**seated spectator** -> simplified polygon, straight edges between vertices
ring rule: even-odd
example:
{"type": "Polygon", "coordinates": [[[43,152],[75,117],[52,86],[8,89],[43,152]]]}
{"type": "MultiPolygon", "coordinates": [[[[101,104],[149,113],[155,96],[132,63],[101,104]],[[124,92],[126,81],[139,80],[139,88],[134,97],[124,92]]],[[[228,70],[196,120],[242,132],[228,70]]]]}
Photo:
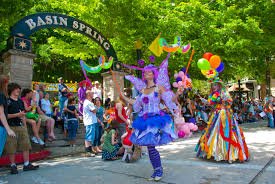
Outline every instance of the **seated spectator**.
{"type": "Polygon", "coordinates": [[[41,124],[41,118],[39,118],[39,116],[36,112],[36,102],[33,102],[36,100],[31,101],[34,96],[32,90],[28,89],[23,89],[21,97],[22,102],[23,101],[26,114],[26,122],[31,125],[33,133],[34,136],[31,138],[32,142],[36,143],[37,144],[44,145],[44,140],[43,142],[39,135],[39,131],[41,124]]]}
{"type": "Polygon", "coordinates": [[[46,126],[47,127],[47,131],[48,135],[47,140],[51,142],[52,141],[56,139],[54,134],[54,130],[55,122],[53,118],[46,116],[44,112],[41,109],[39,105],[37,108],[38,115],[39,113],[39,118],[41,118],[42,126],[46,126]]]}
{"type": "Polygon", "coordinates": [[[43,99],[41,101],[41,108],[43,112],[44,112],[46,116],[51,117],[52,117],[53,113],[52,112],[52,107],[51,103],[49,99],[49,93],[45,93],[45,95],[43,99]]]}
{"type": "Polygon", "coordinates": [[[38,164],[37,166],[32,165],[29,161],[29,151],[31,147],[27,130],[26,125],[26,123],[24,103],[22,101],[19,97],[21,89],[21,88],[18,84],[14,83],[10,83],[8,86],[8,93],[9,97],[8,102],[8,123],[12,130],[15,132],[16,138],[14,138],[10,136],[7,137],[7,141],[5,145],[5,151],[9,156],[10,161],[11,165],[11,174],[18,174],[17,165],[16,167],[15,158],[15,153],[18,151],[22,151],[23,153],[24,162],[23,171],[26,171],[35,170],[39,168],[38,164]]]}
{"type": "Polygon", "coordinates": [[[118,159],[117,154],[118,156],[119,147],[117,139],[117,134],[115,128],[114,121],[109,124],[108,124],[102,137],[101,138],[101,142],[103,143],[102,148],[102,159],[105,160],[116,160],[118,159]]]}

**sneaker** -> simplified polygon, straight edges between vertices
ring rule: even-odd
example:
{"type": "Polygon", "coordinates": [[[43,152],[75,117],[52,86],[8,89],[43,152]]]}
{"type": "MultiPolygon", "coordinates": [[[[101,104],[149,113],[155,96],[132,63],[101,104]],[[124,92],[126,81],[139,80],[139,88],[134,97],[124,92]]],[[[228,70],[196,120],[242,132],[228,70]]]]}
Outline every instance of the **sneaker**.
{"type": "Polygon", "coordinates": [[[95,157],[96,155],[94,153],[90,153],[90,157],[95,157]]]}
{"type": "Polygon", "coordinates": [[[11,166],[11,171],[10,169],[11,172],[9,173],[14,174],[18,174],[17,166],[16,165],[12,165],[14,166],[11,166]]]}
{"type": "Polygon", "coordinates": [[[38,144],[43,145],[45,144],[43,140],[39,138],[40,139],[36,139],[38,140],[38,144]]]}
{"type": "Polygon", "coordinates": [[[33,143],[39,144],[39,143],[36,137],[32,137],[31,140],[33,143]]]}
{"type": "Polygon", "coordinates": [[[163,173],[163,168],[161,167],[157,168],[155,170],[155,176],[154,181],[160,181],[162,179],[163,173]]]}
{"type": "Polygon", "coordinates": [[[37,165],[35,166],[30,163],[26,166],[24,164],[23,171],[27,171],[36,170],[39,168],[39,165],[37,165]]]}

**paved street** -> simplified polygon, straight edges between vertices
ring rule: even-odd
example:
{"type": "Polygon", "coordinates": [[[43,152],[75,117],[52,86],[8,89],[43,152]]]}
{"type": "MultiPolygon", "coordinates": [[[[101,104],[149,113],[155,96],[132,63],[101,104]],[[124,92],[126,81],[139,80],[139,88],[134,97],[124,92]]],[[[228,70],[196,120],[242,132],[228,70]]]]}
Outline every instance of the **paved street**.
{"type": "MultiPolygon", "coordinates": [[[[274,175],[275,171],[275,160],[273,160],[275,149],[275,129],[268,129],[265,122],[258,123],[246,124],[243,127],[247,143],[249,147],[251,155],[251,161],[241,164],[237,163],[231,164],[220,162],[207,161],[195,158],[194,148],[200,134],[197,134],[188,140],[179,140],[171,144],[158,148],[161,153],[165,174],[163,180],[159,183],[164,183],[213,184],[224,183],[229,184],[238,183],[242,184],[251,183],[267,184],[275,183],[274,175]]],[[[150,176],[152,171],[150,163],[146,156],[136,163],[132,164],[127,164],[120,161],[109,161],[103,162],[99,156],[95,158],[88,158],[77,156],[72,157],[65,157],[49,160],[39,162],[41,168],[37,171],[29,172],[22,172],[22,167],[19,174],[14,176],[10,175],[7,171],[0,172],[0,183],[10,184],[14,184],[18,183],[23,184],[47,184],[64,183],[73,184],[77,183],[82,184],[89,184],[93,183],[98,184],[104,183],[123,184],[129,183],[133,184],[138,183],[155,183],[145,180],[150,176]]]]}

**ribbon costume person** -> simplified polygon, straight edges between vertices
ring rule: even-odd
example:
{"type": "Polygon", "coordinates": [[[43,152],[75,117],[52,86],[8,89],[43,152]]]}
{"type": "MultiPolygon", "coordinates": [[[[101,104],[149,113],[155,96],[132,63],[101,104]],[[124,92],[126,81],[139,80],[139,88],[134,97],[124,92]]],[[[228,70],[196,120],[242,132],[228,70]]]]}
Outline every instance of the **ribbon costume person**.
{"type": "Polygon", "coordinates": [[[78,102],[79,112],[81,115],[82,117],[83,115],[83,105],[84,101],[86,98],[86,93],[87,87],[90,87],[91,85],[90,81],[84,80],[79,83],[78,94],[78,102]]]}
{"type": "Polygon", "coordinates": [[[238,125],[238,123],[233,115],[233,112],[231,108],[232,100],[229,94],[226,90],[224,86],[222,81],[216,76],[210,80],[211,84],[211,92],[208,99],[208,103],[214,107],[211,113],[209,118],[208,125],[201,137],[195,149],[197,157],[212,159],[212,158],[217,161],[227,161],[231,163],[238,160],[241,162],[248,161],[249,155],[248,148],[246,144],[242,129],[238,125]]]}
{"type": "MultiPolygon", "coordinates": [[[[177,106],[174,102],[177,96],[170,90],[171,86],[170,85],[168,74],[168,60],[170,52],[166,58],[159,67],[157,67],[151,64],[142,68],[135,67],[135,69],[142,71],[142,79],[137,78],[131,75],[126,76],[125,78],[132,82],[137,90],[140,92],[133,104],[134,111],[139,113],[137,118],[133,122],[132,127],[134,129],[130,138],[133,144],[143,146],[147,146],[151,163],[153,167],[154,171],[150,179],[151,180],[159,181],[163,175],[163,170],[159,153],[154,146],[158,146],[166,144],[176,139],[177,137],[175,133],[172,129],[172,120],[171,116],[164,112],[160,110],[159,106],[162,99],[165,103],[165,104],[169,109],[174,116],[174,112],[178,110],[177,106]]],[[[123,98],[130,103],[125,96],[123,98]]],[[[134,67],[128,66],[124,66],[127,67],[132,68],[134,67]]]]}

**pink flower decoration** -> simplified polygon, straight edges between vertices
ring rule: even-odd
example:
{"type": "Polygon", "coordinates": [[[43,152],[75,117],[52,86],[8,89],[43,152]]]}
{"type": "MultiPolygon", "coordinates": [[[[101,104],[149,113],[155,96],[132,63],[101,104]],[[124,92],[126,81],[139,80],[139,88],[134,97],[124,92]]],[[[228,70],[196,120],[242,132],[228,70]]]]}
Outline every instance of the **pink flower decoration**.
{"type": "Polygon", "coordinates": [[[150,63],[151,61],[153,63],[155,60],[155,56],[153,55],[149,56],[150,63]]]}
{"type": "Polygon", "coordinates": [[[138,64],[140,67],[144,67],[145,63],[145,61],[141,59],[139,61],[138,59],[138,64]]]}

